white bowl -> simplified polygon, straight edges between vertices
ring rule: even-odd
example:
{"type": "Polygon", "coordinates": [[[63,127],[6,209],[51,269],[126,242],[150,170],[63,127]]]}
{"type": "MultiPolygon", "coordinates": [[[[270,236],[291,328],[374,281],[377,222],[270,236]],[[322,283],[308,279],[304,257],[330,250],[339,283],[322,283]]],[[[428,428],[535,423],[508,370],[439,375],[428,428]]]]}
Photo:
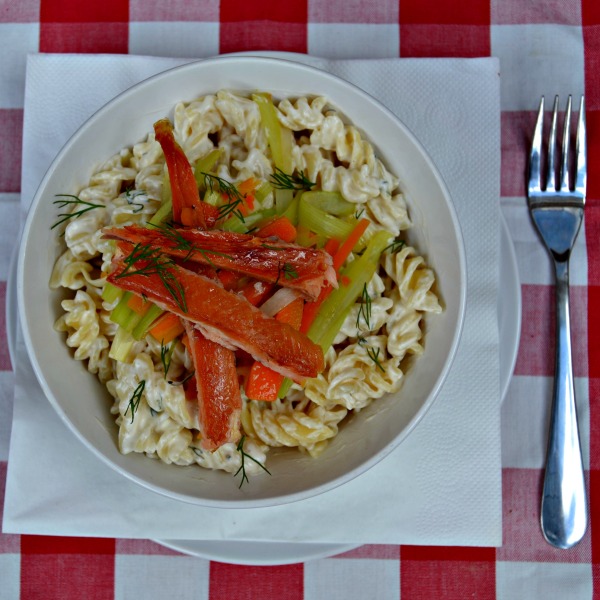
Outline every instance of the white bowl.
{"type": "Polygon", "coordinates": [[[462,236],[452,201],[437,170],[417,140],[395,116],[365,92],[340,79],[313,68],[285,60],[251,57],[223,57],[180,66],[151,78],[122,93],[96,113],[74,134],[52,163],[35,196],[25,225],[19,254],[17,286],[21,323],[30,358],[43,390],[62,419],[84,444],[118,472],[147,488],[184,501],[210,506],[243,508],[284,504],[324,492],[355,478],[389,454],[411,432],[434,401],[448,373],[457,348],[463,320],[466,292],[466,270],[462,236]],[[260,474],[239,490],[232,475],[196,467],[177,467],[137,454],[122,455],[117,448],[117,427],[109,409],[113,402],[103,385],[72,357],[63,335],[52,328],[60,312],[61,293],[49,290],[48,283],[54,262],[62,251],[61,238],[49,228],[56,218],[56,208],[49,199],[66,191],[77,190],[86,185],[94,167],[124,147],[144,139],[156,120],[172,113],[175,103],[221,89],[271,91],[275,97],[322,95],[366,135],[391,171],[399,176],[408,199],[418,199],[418,205],[410,204],[414,225],[409,238],[436,273],[438,289],[445,311],[427,321],[424,356],[414,362],[399,393],[381,398],[348,420],[323,454],[317,460],[293,451],[271,451],[268,465],[272,475],[260,474]]]}

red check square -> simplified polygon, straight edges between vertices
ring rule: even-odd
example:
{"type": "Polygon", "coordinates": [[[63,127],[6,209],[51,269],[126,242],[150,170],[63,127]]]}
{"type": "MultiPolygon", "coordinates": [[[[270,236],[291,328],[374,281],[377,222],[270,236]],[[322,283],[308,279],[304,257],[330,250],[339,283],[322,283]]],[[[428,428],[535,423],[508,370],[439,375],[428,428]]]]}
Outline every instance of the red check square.
{"type": "Polygon", "coordinates": [[[484,56],[489,56],[491,47],[490,38],[490,25],[456,24],[449,25],[433,24],[405,24],[401,14],[400,35],[400,57],[447,57],[468,58],[484,56]]]}
{"type": "Polygon", "coordinates": [[[261,50],[284,51],[306,53],[307,49],[307,1],[271,3],[265,0],[250,3],[239,0],[223,0],[221,4],[220,21],[220,53],[242,51],[261,50]]]}
{"type": "Polygon", "coordinates": [[[299,23],[306,24],[308,12],[307,5],[307,0],[303,0],[296,2],[272,2],[269,0],[256,0],[253,2],[248,2],[244,0],[221,0],[220,7],[220,20],[222,23],[237,22],[250,22],[254,21],[258,24],[262,22],[293,23],[299,23]]]}
{"type": "Polygon", "coordinates": [[[266,573],[264,567],[241,566],[212,562],[210,566],[209,593],[210,600],[231,600],[235,598],[253,597],[262,600],[303,600],[303,586],[304,570],[302,564],[270,567],[266,573]]]}
{"type": "MultiPolygon", "coordinates": [[[[588,174],[587,187],[587,200],[589,203],[586,207],[586,212],[589,205],[596,206],[600,206],[600,185],[599,178],[593,175],[600,172],[600,73],[597,72],[593,75],[589,74],[589,69],[592,67],[600,69],[600,52],[599,52],[596,65],[591,65],[586,58],[586,104],[587,154],[587,170],[588,174]],[[592,109],[590,104],[597,103],[596,109],[592,109]]],[[[600,26],[596,31],[600,37],[600,26]]],[[[579,99],[575,99],[576,103],[579,104],[579,99]]]]}
{"type": "Polygon", "coordinates": [[[101,2],[82,2],[79,0],[44,0],[40,4],[40,21],[46,23],[63,23],[102,22],[106,23],[117,22],[128,22],[129,16],[129,5],[128,0],[104,0],[101,2]]]}
{"type": "Polygon", "coordinates": [[[402,0],[400,4],[400,21],[402,25],[413,24],[456,24],[490,26],[490,2],[479,0],[465,0],[458,2],[451,0],[437,0],[434,7],[429,3],[418,0],[402,0]]]}
{"type": "Polygon", "coordinates": [[[222,22],[220,28],[220,53],[267,50],[274,51],[307,53],[307,28],[305,24],[293,23],[285,23],[269,21],[249,21],[247,22],[222,22]]]}
{"type": "Polygon", "coordinates": [[[86,2],[82,3],[77,0],[44,0],[40,6],[40,37],[39,48],[40,52],[68,53],[128,53],[128,32],[129,6],[127,0],[107,0],[103,2],[86,2]]]}
{"type": "MultiPolygon", "coordinates": [[[[590,401],[589,430],[590,480],[590,486],[594,487],[594,506],[598,506],[599,510],[597,513],[596,523],[600,523],[600,410],[595,399],[599,398],[600,390],[600,378],[596,377],[589,377],[589,398],[593,401],[590,401]]],[[[600,525],[598,525],[599,531],[594,539],[600,538],[600,525]]],[[[594,369],[598,370],[597,362],[594,369]]],[[[600,561],[600,552],[597,559],[600,561]]],[[[600,543],[598,549],[600,550],[600,543]]]]}
{"type": "Polygon", "coordinates": [[[595,25],[600,25],[600,3],[596,0],[581,0],[582,19],[582,23],[584,26],[595,25]]]}
{"type": "MultiPolygon", "coordinates": [[[[592,378],[600,378],[600,316],[597,309],[600,305],[600,285],[595,283],[592,285],[590,284],[587,290],[588,294],[588,306],[589,306],[587,339],[589,363],[589,376],[592,378]]],[[[588,264],[589,274],[591,279],[592,273],[595,281],[597,281],[600,269],[600,265],[590,257],[588,264]]],[[[590,240],[597,240],[599,237],[589,237],[590,240]]],[[[590,396],[591,399],[597,396],[590,396]]]]}
{"type": "Polygon", "coordinates": [[[128,24],[120,22],[116,23],[99,22],[85,23],[53,23],[41,22],[40,27],[40,52],[57,53],[115,53],[120,54],[128,52],[128,24]]]}
{"type": "Polygon", "coordinates": [[[422,547],[412,546],[401,546],[400,578],[401,597],[453,600],[462,600],[466,598],[477,598],[494,600],[496,588],[495,557],[495,548],[422,547]]]}
{"type": "Polygon", "coordinates": [[[435,3],[435,9],[428,3],[421,0],[403,0],[400,4],[400,56],[405,57],[466,57],[489,56],[491,47],[490,38],[490,3],[477,0],[467,0],[458,3],[451,0],[443,0],[435,3]]]}
{"type": "Polygon", "coordinates": [[[587,535],[592,538],[591,559],[595,567],[594,574],[594,581],[597,582],[596,576],[600,574],[597,567],[600,566],[600,470],[596,469],[591,469],[589,476],[589,516],[592,528],[591,533],[587,535]]]}
{"type": "Polygon", "coordinates": [[[99,600],[112,600],[114,596],[114,540],[21,535],[21,598],[93,598],[99,600]]]}

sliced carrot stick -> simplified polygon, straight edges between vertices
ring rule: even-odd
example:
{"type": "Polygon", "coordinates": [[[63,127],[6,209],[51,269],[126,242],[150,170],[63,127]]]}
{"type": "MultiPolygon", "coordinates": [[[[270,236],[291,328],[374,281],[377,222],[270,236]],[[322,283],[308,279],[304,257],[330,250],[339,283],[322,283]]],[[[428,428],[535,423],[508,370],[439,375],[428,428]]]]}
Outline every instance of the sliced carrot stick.
{"type": "Polygon", "coordinates": [[[269,222],[263,226],[256,232],[256,236],[261,238],[276,237],[286,242],[295,242],[297,235],[297,231],[295,227],[286,216],[282,215],[269,222]]]}
{"type": "MultiPolygon", "coordinates": [[[[283,375],[271,369],[258,361],[255,361],[250,370],[245,388],[246,394],[250,399],[266,401],[273,401],[277,399],[279,389],[284,379],[283,375]]],[[[304,304],[304,299],[297,298],[277,313],[275,318],[280,321],[289,324],[297,330],[301,326],[304,304]]]]}
{"type": "Polygon", "coordinates": [[[149,332],[156,340],[165,344],[169,343],[184,332],[184,327],[178,315],[168,312],[166,312],[158,318],[152,327],[150,328],[149,332]]]}
{"type": "Polygon", "coordinates": [[[359,220],[359,221],[353,230],[343,243],[340,246],[333,258],[333,265],[335,270],[338,271],[344,263],[353,249],[371,222],[367,219],[364,218],[359,220]]]}
{"type": "Polygon", "coordinates": [[[331,292],[333,288],[328,284],[323,287],[317,300],[313,302],[307,302],[304,307],[303,315],[300,330],[303,333],[307,333],[319,310],[322,304],[331,292]]]}

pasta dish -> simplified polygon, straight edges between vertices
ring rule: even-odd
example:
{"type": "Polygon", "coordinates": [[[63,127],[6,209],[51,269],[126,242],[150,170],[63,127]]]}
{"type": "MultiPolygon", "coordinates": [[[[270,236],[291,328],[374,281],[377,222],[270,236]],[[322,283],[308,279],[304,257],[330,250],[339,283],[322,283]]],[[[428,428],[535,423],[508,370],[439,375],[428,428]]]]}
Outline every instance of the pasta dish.
{"type": "Polygon", "coordinates": [[[412,223],[398,178],[388,171],[365,136],[321,97],[275,99],[264,93],[244,94],[224,90],[175,106],[172,119],[160,119],[145,140],[123,149],[98,168],[84,188],[55,198],[60,214],[54,226],[63,236],[65,247],[52,272],[50,287],[65,289],[62,312],[55,325],[78,360],[105,385],[112,398],[120,452],[138,452],[174,465],[195,465],[242,475],[240,486],[250,474],[266,471],[268,450],[285,446],[319,457],[347,417],[386,394],[399,391],[410,359],[423,354],[424,315],[442,310],[435,292],[435,276],[419,252],[406,241],[412,223]]]}

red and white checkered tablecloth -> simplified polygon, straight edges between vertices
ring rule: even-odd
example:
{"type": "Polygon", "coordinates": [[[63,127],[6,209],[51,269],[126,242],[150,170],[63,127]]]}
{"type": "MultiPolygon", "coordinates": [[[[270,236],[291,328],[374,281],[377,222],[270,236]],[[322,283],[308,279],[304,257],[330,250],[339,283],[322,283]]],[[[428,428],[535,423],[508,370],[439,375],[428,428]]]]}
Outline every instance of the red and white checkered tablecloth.
{"type": "MultiPolygon", "coordinates": [[[[0,511],[8,461],[14,380],[6,340],[5,303],[10,256],[18,235],[25,64],[27,53],[112,53],[199,58],[233,51],[256,50],[294,51],[332,58],[498,56],[501,64],[502,152],[501,203],[517,252],[523,304],[522,334],[514,375],[502,409],[503,517],[503,545],[499,548],[472,548],[405,546],[365,546],[339,556],[286,566],[258,567],[229,565],[180,554],[149,541],[0,534],[0,599],[63,598],[164,598],[293,600],[420,598],[585,599],[600,596],[600,408],[595,400],[600,388],[600,317],[595,308],[600,300],[600,143],[600,4],[595,0],[299,0],[292,2],[213,0],[154,2],[150,0],[111,0],[84,2],[72,0],[0,0],[0,307],[0,511]],[[576,387],[590,505],[590,526],[584,540],[572,550],[557,551],[545,543],[539,529],[539,502],[553,368],[554,301],[550,263],[529,222],[524,195],[526,154],[540,94],[578,95],[585,91],[587,105],[589,177],[585,225],[579,237],[571,289],[576,387]]],[[[65,94],[77,94],[65,81],[65,94]]]]}

